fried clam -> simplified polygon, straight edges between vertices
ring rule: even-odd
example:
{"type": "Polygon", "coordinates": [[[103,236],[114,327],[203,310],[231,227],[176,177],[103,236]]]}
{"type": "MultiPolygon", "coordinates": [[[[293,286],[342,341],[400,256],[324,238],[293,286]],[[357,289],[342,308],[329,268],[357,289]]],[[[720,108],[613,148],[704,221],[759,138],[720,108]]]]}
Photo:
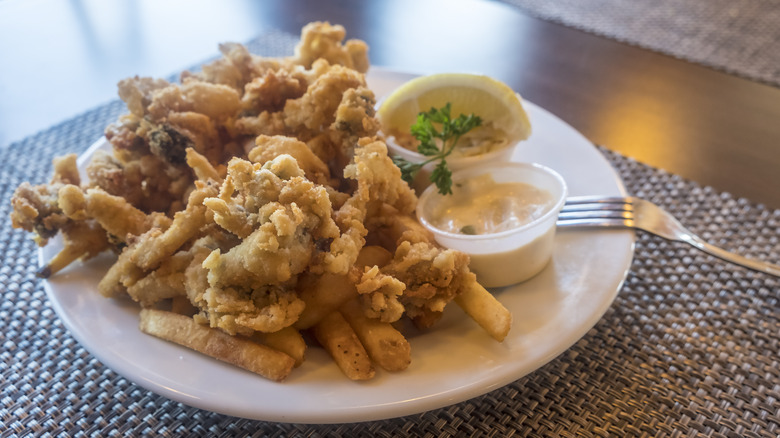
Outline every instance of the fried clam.
{"type": "MultiPolygon", "coordinates": [[[[98,220],[85,213],[84,209],[101,210],[106,206],[102,198],[94,201],[92,197],[85,201],[83,190],[79,187],[80,178],[74,153],[53,160],[54,173],[49,183],[35,186],[23,182],[15,191],[11,200],[13,208],[11,215],[12,226],[36,233],[34,238],[40,247],[46,245],[50,239],[61,232],[63,249],[43,266],[38,272],[38,276],[46,278],[56,273],[76,260],[87,260],[110,248],[116,248],[126,234],[140,230],[144,226],[134,223],[134,219],[144,221],[149,218],[141,212],[137,212],[143,219],[137,216],[121,223],[104,216],[98,220]],[[112,230],[115,234],[107,233],[101,221],[113,226],[112,230]],[[110,237],[120,235],[119,241],[110,237]]],[[[118,203],[109,203],[123,207],[127,205],[120,199],[118,203]]]]}
{"type": "Polygon", "coordinates": [[[306,338],[322,345],[351,380],[372,379],[378,367],[392,372],[406,369],[411,362],[411,346],[395,325],[408,316],[420,327],[429,327],[440,317],[447,303],[454,301],[495,338],[501,341],[510,327],[511,314],[475,281],[466,255],[439,247],[411,215],[418,200],[388,155],[374,112],[376,100],[363,75],[368,69],[367,45],[357,40],[346,41],[343,27],[320,22],[305,26],[293,57],[265,58],[252,54],[241,44],[227,43],[219,46],[223,56],[196,73],[184,72],[179,83],[138,76],[119,82],[119,94],[129,111],[104,131],[111,151],[98,151],[91,157],[82,182],[74,154],[54,161],[54,175],[47,185],[21,184],[13,198],[12,225],[34,233],[40,245],[62,232],[64,249],[45,266],[42,274],[51,275],[76,260],[113,248],[119,255],[97,286],[108,297],[128,296],[143,308],[140,328],[146,332],[280,381],[305,358],[306,338]]]}
{"type": "Polygon", "coordinates": [[[264,164],[235,159],[230,162],[225,180],[218,196],[207,199],[205,204],[213,214],[214,221],[226,230],[241,238],[241,243],[224,253],[216,248],[203,260],[202,265],[207,271],[208,288],[196,305],[212,326],[221,328],[230,333],[273,332],[293,324],[303,310],[304,304],[297,296],[294,287],[297,276],[307,269],[316,251],[316,241],[337,238],[338,229],[331,216],[332,210],[327,190],[322,186],[307,180],[303,171],[291,155],[280,155],[264,164]]]}
{"type": "Polygon", "coordinates": [[[63,229],[72,224],[73,220],[63,213],[58,201],[59,189],[66,185],[80,185],[80,178],[76,164],[76,154],[70,154],[53,160],[54,171],[51,179],[48,184],[35,185],[25,182],[19,185],[13,195],[11,201],[13,209],[10,216],[13,228],[20,228],[33,233],[37,244],[42,247],[47,244],[50,238],[54,237],[63,229]]]}
{"type": "MultiPolygon", "coordinates": [[[[257,133],[240,131],[241,120],[251,120],[263,133],[301,136],[296,127],[285,125],[284,120],[304,120],[307,116],[300,111],[333,111],[342,99],[344,91],[365,83],[360,73],[368,69],[367,47],[359,41],[344,42],[344,27],[318,22],[304,27],[296,56],[284,58],[267,58],[251,54],[241,44],[227,43],[220,46],[223,57],[203,67],[199,73],[183,73],[180,85],[161,79],[135,76],[118,82],[119,97],[126,103],[128,112],[106,128],[105,135],[111,146],[111,151],[97,151],[86,166],[86,179],[83,189],[99,189],[111,196],[123,198],[127,204],[146,214],[162,213],[170,217],[184,208],[195,179],[199,178],[187,163],[187,151],[192,150],[204,157],[210,166],[224,174],[224,167],[232,156],[245,157],[244,144],[253,143],[257,133]],[[285,113],[287,103],[301,99],[285,113]],[[339,91],[332,94],[327,87],[336,87],[339,91]]],[[[61,231],[75,233],[75,221],[91,220],[95,208],[75,220],[62,213],[58,193],[61,186],[67,184],[79,186],[80,178],[75,165],[75,155],[56,160],[53,178],[48,184],[34,185],[26,183],[19,186],[12,200],[14,209],[11,215],[13,226],[34,233],[36,241],[42,246],[61,231]]],[[[77,259],[93,255],[113,245],[94,246],[88,251],[70,246],[69,255],[59,258],[56,270],[77,259]]],[[[77,227],[82,238],[87,229],[93,230],[89,240],[96,244],[100,234],[98,226],[87,227],[82,224],[77,227]]],[[[327,125],[305,132],[306,140],[316,137],[327,138],[327,125]]],[[[107,231],[109,241],[124,240],[120,233],[107,231]]],[[[323,124],[333,122],[337,116],[325,114],[323,124]]],[[[332,151],[329,140],[320,150],[332,151]]],[[[331,190],[331,195],[343,201],[344,197],[331,190]]],[[[67,238],[70,243],[83,239],[67,238]]]]}
{"type": "Polygon", "coordinates": [[[309,66],[318,59],[323,59],[332,64],[340,64],[364,74],[369,68],[368,47],[363,41],[351,39],[344,42],[346,31],[342,25],[332,25],[326,22],[312,22],[303,27],[301,40],[295,50],[296,61],[305,66],[309,66]]]}
{"type": "Polygon", "coordinates": [[[354,150],[353,162],[344,169],[345,178],[353,181],[356,187],[351,195],[334,214],[335,221],[340,230],[340,235],[329,245],[329,251],[319,254],[320,258],[312,268],[312,272],[327,272],[345,275],[355,263],[360,251],[366,243],[365,238],[368,231],[364,223],[371,220],[370,213],[382,205],[392,206],[396,211],[411,213],[416,205],[416,196],[406,183],[400,179],[400,171],[388,156],[386,145],[371,138],[363,138],[358,141],[354,150]]]}
{"type": "MultiPolygon", "coordinates": [[[[133,288],[137,282],[146,277],[166,263],[171,263],[170,258],[208,230],[210,220],[203,202],[205,198],[216,195],[218,190],[216,184],[196,181],[196,188],[189,195],[187,207],[175,214],[172,221],[161,226],[152,228],[140,235],[131,237],[115,262],[97,285],[101,294],[108,297],[114,297],[127,293],[129,288],[133,288]]],[[[133,298],[147,305],[152,304],[155,300],[134,294],[133,298]]],[[[173,273],[184,268],[185,263],[176,263],[177,269],[169,269],[173,273]]],[[[140,288],[139,292],[155,294],[155,290],[140,288]]]]}

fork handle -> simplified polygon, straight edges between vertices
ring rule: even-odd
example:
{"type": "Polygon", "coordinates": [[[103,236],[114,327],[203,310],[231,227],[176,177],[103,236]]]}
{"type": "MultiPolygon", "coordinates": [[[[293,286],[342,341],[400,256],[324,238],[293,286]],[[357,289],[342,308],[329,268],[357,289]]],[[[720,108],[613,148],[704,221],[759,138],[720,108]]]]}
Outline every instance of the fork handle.
{"type": "Polygon", "coordinates": [[[708,243],[697,236],[687,233],[679,238],[680,240],[689,244],[709,254],[735,264],[751,269],[769,274],[780,278],[780,266],[752,259],[730,252],[708,243]]]}

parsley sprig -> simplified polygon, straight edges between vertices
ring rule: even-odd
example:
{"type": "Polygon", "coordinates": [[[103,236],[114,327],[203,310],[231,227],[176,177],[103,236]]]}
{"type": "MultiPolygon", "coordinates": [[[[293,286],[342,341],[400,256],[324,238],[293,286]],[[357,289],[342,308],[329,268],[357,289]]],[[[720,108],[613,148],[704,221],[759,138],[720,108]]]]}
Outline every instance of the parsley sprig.
{"type": "Polygon", "coordinates": [[[451,105],[449,102],[440,109],[432,108],[427,112],[420,112],[415,123],[411,128],[411,133],[420,143],[417,148],[418,152],[429,158],[422,162],[416,163],[410,162],[403,158],[397,156],[393,158],[394,163],[401,169],[402,178],[411,184],[418,172],[427,164],[439,160],[430,176],[429,180],[437,186],[439,193],[446,195],[452,193],[451,187],[452,183],[451,177],[452,173],[448,166],[446,159],[453,151],[460,137],[472,129],[481,125],[482,119],[474,114],[466,115],[461,114],[453,120],[451,116],[451,105]],[[437,144],[436,139],[440,139],[441,149],[437,144]]]}

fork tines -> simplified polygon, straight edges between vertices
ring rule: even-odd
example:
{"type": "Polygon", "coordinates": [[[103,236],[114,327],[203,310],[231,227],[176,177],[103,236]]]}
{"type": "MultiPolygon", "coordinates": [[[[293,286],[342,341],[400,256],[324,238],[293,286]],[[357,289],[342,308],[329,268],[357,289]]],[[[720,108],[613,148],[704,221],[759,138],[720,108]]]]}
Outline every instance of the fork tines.
{"type": "Polygon", "coordinates": [[[728,251],[713,245],[707,242],[684,227],[677,219],[657,205],[641,198],[601,197],[588,196],[567,199],[557,222],[558,227],[609,227],[634,228],[642,230],[669,240],[684,242],[702,251],[719,258],[757,271],[766,273],[780,278],[780,266],[770,263],[745,257],[728,251]]]}
{"type": "Polygon", "coordinates": [[[563,227],[569,226],[620,227],[632,227],[634,215],[633,197],[614,197],[582,196],[568,198],[559,215],[557,225],[563,227]]]}

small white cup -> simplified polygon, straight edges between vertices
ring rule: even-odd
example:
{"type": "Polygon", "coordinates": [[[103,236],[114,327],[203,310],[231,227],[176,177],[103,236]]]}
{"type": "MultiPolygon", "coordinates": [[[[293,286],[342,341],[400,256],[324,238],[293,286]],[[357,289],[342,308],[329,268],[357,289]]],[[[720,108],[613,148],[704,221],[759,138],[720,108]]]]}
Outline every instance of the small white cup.
{"type": "Polygon", "coordinates": [[[480,284],[486,287],[502,287],[526,281],[540,272],[548,263],[552,255],[557,217],[565,202],[567,194],[567,187],[563,177],[551,169],[534,163],[491,162],[482,164],[453,172],[452,180],[454,184],[465,179],[490,174],[496,183],[515,182],[525,183],[549,192],[553,199],[550,207],[541,216],[522,226],[508,230],[489,234],[469,235],[449,232],[436,228],[427,218],[431,216],[432,206],[444,196],[439,194],[435,186],[428,187],[419,198],[416,213],[420,222],[434,234],[435,239],[440,245],[466,253],[471,257],[470,270],[475,273],[480,284]]]}

